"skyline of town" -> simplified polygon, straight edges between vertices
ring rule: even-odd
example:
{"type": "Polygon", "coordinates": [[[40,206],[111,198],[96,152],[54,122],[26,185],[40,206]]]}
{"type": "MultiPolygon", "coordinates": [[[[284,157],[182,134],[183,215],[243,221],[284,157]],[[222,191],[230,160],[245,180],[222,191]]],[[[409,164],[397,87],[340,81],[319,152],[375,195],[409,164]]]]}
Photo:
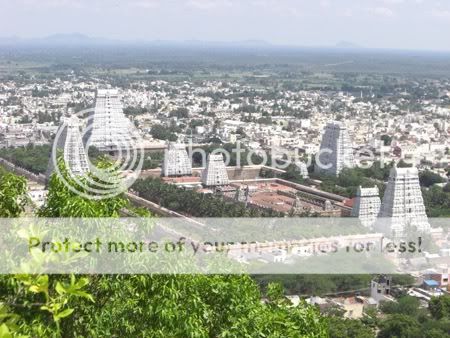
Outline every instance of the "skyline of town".
{"type": "Polygon", "coordinates": [[[450,45],[442,37],[442,33],[450,29],[450,7],[445,3],[436,0],[384,0],[302,1],[284,0],[280,1],[266,0],[248,1],[226,0],[182,0],[160,1],[153,0],[111,1],[97,0],[93,1],[77,0],[73,1],[51,0],[42,1],[22,0],[20,1],[0,1],[3,10],[0,14],[0,29],[2,37],[21,36],[26,38],[78,32],[88,35],[120,40],[153,40],[186,41],[192,40],[225,41],[259,40],[278,45],[311,46],[332,46],[341,41],[348,41],[353,44],[369,48],[424,50],[450,50],[450,45]]]}

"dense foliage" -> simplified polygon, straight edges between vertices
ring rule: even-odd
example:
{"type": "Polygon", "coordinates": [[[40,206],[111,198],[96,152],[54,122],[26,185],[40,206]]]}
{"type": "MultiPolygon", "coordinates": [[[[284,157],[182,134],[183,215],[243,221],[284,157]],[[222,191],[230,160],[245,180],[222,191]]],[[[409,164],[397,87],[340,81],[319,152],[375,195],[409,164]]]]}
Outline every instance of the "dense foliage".
{"type": "Polygon", "coordinates": [[[27,185],[26,181],[23,177],[19,177],[10,173],[5,172],[1,166],[0,169],[0,217],[18,217],[25,210],[25,206],[27,201],[27,185]]]}
{"type": "Polygon", "coordinates": [[[313,178],[318,178],[322,180],[320,187],[322,190],[348,197],[352,197],[356,196],[356,193],[359,186],[366,187],[371,187],[376,186],[379,188],[381,197],[383,195],[385,188],[384,182],[387,181],[392,164],[385,164],[383,165],[379,162],[375,162],[368,169],[358,168],[346,168],[341,171],[338,177],[326,176],[319,176],[315,174],[310,175],[313,178]]]}
{"type": "Polygon", "coordinates": [[[320,296],[351,290],[367,289],[372,277],[373,276],[367,275],[312,275],[258,275],[252,276],[264,290],[270,284],[275,282],[281,284],[287,292],[288,294],[305,295],[316,295],[320,296]]]}
{"type": "Polygon", "coordinates": [[[425,205],[427,214],[430,217],[450,217],[450,191],[444,188],[444,189],[438,186],[434,186],[428,189],[422,189],[422,193],[424,200],[425,205]]]}
{"type": "Polygon", "coordinates": [[[420,185],[424,187],[429,187],[434,185],[435,184],[441,183],[445,182],[445,179],[439,175],[431,171],[427,170],[419,173],[421,174],[419,174],[420,185]]]}
{"type": "Polygon", "coordinates": [[[0,157],[1,157],[15,164],[36,174],[43,173],[47,170],[48,162],[50,157],[51,149],[50,145],[37,146],[30,144],[23,148],[10,148],[0,149],[0,157]]]}
{"type": "Polygon", "coordinates": [[[428,309],[421,307],[419,302],[415,297],[405,296],[399,298],[396,303],[392,302],[383,304],[381,309],[387,316],[379,323],[380,331],[378,335],[379,338],[398,337],[424,338],[450,337],[450,313],[445,310],[441,311],[440,309],[446,309],[450,301],[450,296],[446,295],[438,298],[432,298],[429,302],[428,309]]]}
{"type": "Polygon", "coordinates": [[[150,131],[150,135],[151,134],[153,138],[161,140],[166,140],[174,142],[178,139],[177,135],[175,134],[178,130],[178,129],[171,127],[167,127],[163,125],[159,124],[154,124],[156,125],[153,125],[150,131]]]}
{"type": "MultiPolygon", "coordinates": [[[[285,299],[280,285],[269,285],[265,303],[260,302],[263,295],[254,281],[248,276],[169,275],[97,275],[87,276],[45,275],[30,275],[0,276],[0,337],[24,336],[33,337],[53,336],[57,337],[76,336],[89,336],[96,337],[107,336],[130,337],[140,336],[157,337],[235,337],[242,336],[253,337],[260,336],[283,337],[327,337],[327,320],[320,316],[317,310],[304,304],[294,307],[285,299]]],[[[49,199],[40,214],[49,217],[73,216],[80,217],[115,217],[128,202],[121,196],[100,201],[88,200],[76,195],[63,184],[54,174],[49,182],[49,199]]],[[[7,208],[10,216],[18,216],[19,205],[8,205],[1,208],[7,208]]],[[[24,191],[13,191],[16,203],[24,191]]],[[[65,180],[71,180],[60,161],[60,169],[65,175],[65,180]]],[[[9,186],[0,186],[0,193],[4,193],[9,186]]],[[[15,182],[19,178],[12,176],[6,182],[15,182]]]]}
{"type": "Polygon", "coordinates": [[[139,196],[156,203],[171,210],[196,217],[278,217],[282,214],[271,210],[262,210],[250,208],[246,208],[245,204],[232,201],[228,202],[216,196],[209,194],[204,194],[181,188],[165,183],[160,178],[148,178],[136,181],[132,188],[134,191],[138,192],[139,196]]]}

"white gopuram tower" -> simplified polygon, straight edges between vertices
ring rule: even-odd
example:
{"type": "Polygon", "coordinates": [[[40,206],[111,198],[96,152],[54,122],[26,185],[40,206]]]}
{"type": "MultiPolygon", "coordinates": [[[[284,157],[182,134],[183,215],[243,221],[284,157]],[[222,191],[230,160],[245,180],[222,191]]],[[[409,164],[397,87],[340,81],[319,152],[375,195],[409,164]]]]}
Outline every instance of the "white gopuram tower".
{"type": "Polygon", "coordinates": [[[82,140],[82,137],[80,131],[80,123],[78,118],[74,116],[64,119],[59,129],[57,135],[57,139],[55,139],[56,144],[54,150],[56,154],[53,151],[50,159],[46,175],[48,179],[54,170],[59,155],[63,156],[67,169],[71,175],[82,175],[89,172],[89,164],[82,140]]]}
{"type": "Polygon", "coordinates": [[[124,115],[121,101],[118,90],[114,89],[97,89],[95,109],[93,114],[90,118],[89,132],[90,136],[88,145],[96,147],[99,151],[105,151],[114,152],[133,148],[133,142],[132,138],[133,130],[130,120],[124,115]]]}
{"type": "Polygon", "coordinates": [[[338,176],[342,169],[346,167],[351,168],[355,165],[354,161],[352,145],[348,132],[344,124],[338,121],[334,121],[327,124],[324,131],[320,148],[320,153],[316,157],[315,172],[319,174],[338,176]]]}
{"type": "Polygon", "coordinates": [[[386,233],[389,233],[395,236],[404,236],[409,227],[413,227],[420,232],[426,232],[430,230],[430,225],[425,212],[425,208],[420,186],[417,168],[399,168],[395,167],[391,169],[389,179],[380,209],[379,218],[377,222],[377,228],[386,233]]]}
{"type": "Polygon", "coordinates": [[[379,195],[379,191],[378,187],[368,188],[362,188],[361,185],[358,189],[357,194],[351,215],[354,217],[358,217],[361,222],[363,226],[370,228],[374,225],[380,210],[381,202],[379,195]]]}
{"type": "Polygon", "coordinates": [[[185,145],[181,144],[169,143],[165,153],[162,171],[163,176],[167,177],[174,176],[183,176],[192,174],[192,165],[187,152],[185,145]]]}
{"type": "Polygon", "coordinates": [[[205,170],[203,171],[202,176],[202,182],[204,186],[218,186],[225,185],[229,184],[229,180],[228,175],[223,158],[223,154],[210,154],[208,158],[207,166],[205,170]]]}
{"type": "Polygon", "coordinates": [[[303,179],[308,179],[309,177],[308,169],[306,163],[302,162],[298,161],[300,162],[296,162],[297,170],[298,170],[300,174],[303,179]]]}

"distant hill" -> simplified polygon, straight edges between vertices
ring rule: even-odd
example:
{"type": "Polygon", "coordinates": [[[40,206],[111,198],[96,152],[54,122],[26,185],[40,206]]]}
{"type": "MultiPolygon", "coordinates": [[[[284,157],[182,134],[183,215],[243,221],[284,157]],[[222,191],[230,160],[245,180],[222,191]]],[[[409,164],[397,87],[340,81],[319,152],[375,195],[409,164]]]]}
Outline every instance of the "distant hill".
{"type": "Polygon", "coordinates": [[[346,41],[339,41],[335,46],[336,48],[349,49],[358,49],[365,48],[361,46],[352,42],[346,41]]]}
{"type": "Polygon", "coordinates": [[[51,35],[41,39],[34,39],[35,41],[56,43],[59,44],[77,44],[90,43],[102,41],[102,42],[107,41],[109,41],[107,39],[95,38],[89,37],[89,36],[78,33],[73,33],[71,34],[57,34],[51,35]]]}
{"type": "Polygon", "coordinates": [[[41,38],[21,38],[16,36],[10,37],[0,37],[0,45],[8,45],[31,46],[79,46],[77,45],[84,46],[91,45],[89,46],[99,45],[112,44],[116,41],[102,38],[95,38],[87,36],[82,34],[76,33],[71,34],[56,34],[41,38]]]}
{"type": "Polygon", "coordinates": [[[170,40],[116,40],[96,37],[92,37],[78,33],[72,33],[68,34],[56,34],[41,38],[21,38],[16,36],[10,37],[0,37],[0,45],[11,45],[34,46],[93,46],[116,45],[137,45],[135,44],[154,46],[171,46],[216,47],[268,47],[273,46],[268,42],[261,40],[229,41],[215,41],[193,40],[178,41],[170,40]]]}

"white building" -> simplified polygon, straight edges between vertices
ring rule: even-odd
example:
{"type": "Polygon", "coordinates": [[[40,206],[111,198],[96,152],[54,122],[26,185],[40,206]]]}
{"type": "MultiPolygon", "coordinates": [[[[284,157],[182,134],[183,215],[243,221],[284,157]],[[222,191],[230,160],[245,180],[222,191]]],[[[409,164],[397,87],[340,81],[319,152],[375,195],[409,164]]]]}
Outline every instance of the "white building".
{"type": "Polygon", "coordinates": [[[381,275],[374,278],[371,282],[371,298],[373,298],[377,303],[377,304],[381,301],[388,301],[392,300],[392,296],[390,296],[392,278],[389,276],[381,275]]]}
{"type": "Polygon", "coordinates": [[[366,227],[372,227],[376,220],[380,210],[381,202],[379,195],[378,187],[368,188],[362,188],[361,185],[358,189],[354,205],[352,211],[352,216],[359,218],[362,224],[366,227]]]}
{"type": "Polygon", "coordinates": [[[381,206],[379,215],[380,219],[377,222],[377,228],[386,233],[397,235],[403,235],[409,226],[416,228],[420,232],[430,231],[430,227],[426,213],[420,186],[417,168],[399,168],[395,167],[391,169],[388,182],[381,206]]]}
{"type": "Polygon", "coordinates": [[[63,121],[59,129],[55,140],[56,144],[55,150],[57,153],[52,152],[47,171],[47,178],[49,178],[55,168],[56,162],[59,156],[58,152],[61,152],[68,171],[73,175],[82,175],[90,171],[89,164],[87,155],[84,147],[80,130],[80,123],[78,118],[74,116],[64,120],[63,121]]]}
{"type": "Polygon", "coordinates": [[[90,123],[88,127],[90,135],[89,145],[94,146],[101,151],[116,151],[128,149],[133,147],[132,135],[133,131],[131,121],[124,116],[122,104],[118,90],[108,89],[99,89],[97,92],[95,109],[93,115],[90,119],[90,123]]]}
{"type": "Polygon", "coordinates": [[[167,177],[174,176],[183,176],[192,174],[192,165],[187,152],[185,145],[181,144],[169,143],[168,148],[165,153],[162,171],[163,176],[167,177]]]}
{"type": "Polygon", "coordinates": [[[347,129],[342,122],[334,121],[326,125],[321,144],[318,156],[316,158],[315,171],[320,174],[338,176],[342,169],[346,167],[351,168],[355,166],[352,146],[347,129]]]}
{"type": "Polygon", "coordinates": [[[208,161],[206,169],[202,172],[202,183],[206,186],[218,186],[225,185],[229,184],[229,180],[228,175],[223,158],[223,154],[209,154],[208,161]]]}
{"type": "Polygon", "coordinates": [[[299,161],[298,160],[295,164],[298,171],[303,179],[308,179],[309,177],[308,168],[306,164],[306,163],[299,161]]]}

